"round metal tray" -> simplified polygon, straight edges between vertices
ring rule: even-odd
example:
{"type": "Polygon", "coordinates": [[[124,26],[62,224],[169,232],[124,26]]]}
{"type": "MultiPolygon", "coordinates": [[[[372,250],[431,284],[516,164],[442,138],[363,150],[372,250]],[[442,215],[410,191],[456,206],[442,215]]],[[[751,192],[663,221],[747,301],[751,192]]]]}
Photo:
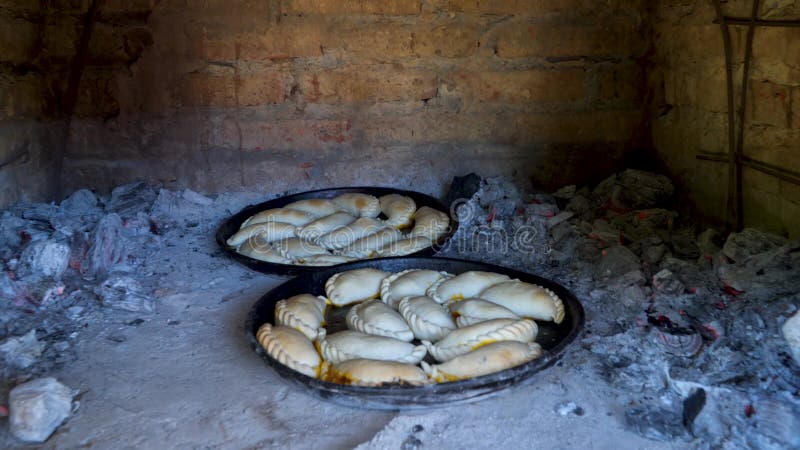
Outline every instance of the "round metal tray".
{"type": "Polygon", "coordinates": [[[426,408],[475,401],[519,383],[556,362],[583,328],[584,320],[584,311],[580,303],[570,291],[555,282],[530,274],[495,265],[472,261],[446,258],[398,257],[360,261],[328,268],[319,268],[315,271],[292,279],[273,289],[256,302],[250,312],[246,324],[246,336],[251,346],[262,359],[286,381],[324,399],[349,406],[389,410],[426,408]],[[361,268],[374,268],[393,273],[415,268],[450,272],[456,274],[472,270],[491,271],[549,288],[563,300],[565,308],[565,319],[559,324],[538,321],[539,333],[536,340],[546,351],[544,356],[522,365],[488,375],[460,381],[420,386],[395,385],[382,387],[365,387],[344,385],[327,382],[307,376],[288,368],[271,357],[262,349],[255,336],[258,329],[263,323],[274,323],[274,306],[277,301],[302,293],[324,295],[324,284],[329,277],[340,272],[361,268]]]}
{"type": "MultiPolygon", "coordinates": [[[[217,230],[215,237],[218,244],[228,256],[240,263],[254,270],[264,273],[282,275],[294,275],[319,270],[320,266],[310,266],[283,264],[260,261],[238,253],[226,244],[227,239],[240,229],[242,223],[248,218],[261,211],[273,208],[279,208],[299,200],[312,199],[330,199],[345,193],[363,193],[378,197],[389,194],[398,194],[412,198],[418,207],[428,206],[450,215],[448,206],[431,196],[417,192],[383,187],[345,187],[310,191],[281,197],[254,205],[249,205],[222,223],[217,230]]],[[[458,223],[451,217],[449,230],[435,242],[432,246],[411,254],[415,256],[432,256],[456,231],[458,223]]],[[[337,266],[322,266],[324,268],[337,266]]]]}

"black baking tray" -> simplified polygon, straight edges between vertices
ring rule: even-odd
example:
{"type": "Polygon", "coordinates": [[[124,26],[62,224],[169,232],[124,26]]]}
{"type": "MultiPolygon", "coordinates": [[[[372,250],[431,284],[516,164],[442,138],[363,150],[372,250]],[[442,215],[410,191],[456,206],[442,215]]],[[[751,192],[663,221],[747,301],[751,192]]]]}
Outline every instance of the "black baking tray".
{"type": "MultiPolygon", "coordinates": [[[[279,208],[299,200],[312,199],[330,199],[345,193],[363,193],[378,197],[389,194],[397,194],[407,196],[413,199],[418,208],[426,206],[436,209],[450,215],[449,206],[431,196],[417,192],[385,187],[343,187],[309,191],[281,197],[254,205],[249,205],[222,223],[218,229],[215,236],[218,244],[227,255],[242,264],[254,270],[264,273],[291,276],[318,270],[320,266],[308,266],[283,264],[260,261],[238,253],[226,244],[227,239],[240,229],[242,223],[248,218],[261,211],[273,208],[279,208]]],[[[431,256],[453,236],[459,224],[451,217],[449,229],[432,246],[411,254],[415,256],[431,256]]],[[[337,267],[335,266],[321,266],[324,267],[337,267]]]]}
{"type": "Polygon", "coordinates": [[[406,257],[395,257],[360,261],[332,267],[320,268],[313,272],[296,277],[271,290],[253,305],[246,322],[246,336],[250,345],[263,361],[286,381],[318,397],[348,406],[384,410],[417,409],[465,403],[485,398],[502,390],[521,383],[539,371],[555,363],[584,327],[584,310],[580,303],[571,292],[559,284],[535,275],[495,265],[474,261],[446,258],[406,257]],[[393,385],[382,387],[366,387],[337,384],[323,381],[307,376],[288,368],[267,354],[256,340],[256,331],[263,323],[274,323],[274,306],[277,301],[302,293],[325,296],[324,285],[327,279],[337,273],[358,268],[374,268],[390,272],[398,272],[408,269],[429,269],[457,274],[472,270],[490,271],[503,274],[550,289],[563,300],[565,308],[565,317],[561,324],[538,321],[539,333],[536,340],[546,352],[542,357],[519,366],[495,373],[470,379],[453,382],[420,386],[393,385]]]}

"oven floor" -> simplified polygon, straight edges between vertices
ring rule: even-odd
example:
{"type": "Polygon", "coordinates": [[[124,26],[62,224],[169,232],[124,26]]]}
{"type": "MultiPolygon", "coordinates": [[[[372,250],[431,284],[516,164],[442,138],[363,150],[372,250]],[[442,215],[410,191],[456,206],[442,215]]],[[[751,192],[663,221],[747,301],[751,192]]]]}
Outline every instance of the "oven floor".
{"type": "MultiPolygon", "coordinates": [[[[207,210],[206,225],[190,228],[177,226],[163,233],[164,245],[160,245],[141,270],[142,279],[156,286],[156,313],[140,314],[104,309],[101,319],[89,321],[72,343],[78,359],[49,374],[77,391],[78,408],[41,448],[353,448],[522,448],[651,449],[686,448],[687,442],[672,444],[648,440],[624,428],[624,405],[598,373],[583,364],[590,354],[577,341],[559,364],[536,375],[528,384],[516,387],[490,399],[466,405],[422,411],[396,413],[353,409],[322,401],[284,383],[248,348],[242,327],[249,308],[262,293],[286,279],[259,274],[237,265],[219,253],[212,238],[214,226],[226,215],[258,197],[241,195],[230,198],[232,204],[207,210]],[[559,415],[554,408],[564,402],[573,402],[584,410],[583,415],[559,415]]],[[[0,427],[0,448],[30,448],[11,437],[4,422],[0,427]]]]}

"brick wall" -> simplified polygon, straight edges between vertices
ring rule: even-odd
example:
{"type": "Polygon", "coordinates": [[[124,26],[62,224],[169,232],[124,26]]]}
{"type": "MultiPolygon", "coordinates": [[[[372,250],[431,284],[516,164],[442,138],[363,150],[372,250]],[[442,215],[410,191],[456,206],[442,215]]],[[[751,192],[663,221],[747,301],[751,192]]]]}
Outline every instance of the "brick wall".
{"type": "MultiPolygon", "coordinates": [[[[712,23],[715,17],[711,2],[703,0],[688,1],[666,0],[658,3],[654,16],[655,69],[649,75],[657,96],[653,116],[653,142],[656,155],[682,185],[700,216],[720,223],[726,215],[727,166],[721,163],[696,160],[697,152],[727,152],[727,100],[725,88],[724,54],[720,27],[712,23]]],[[[759,28],[755,32],[753,59],[748,89],[744,154],[752,158],[795,171],[800,171],[800,28],[759,28]]],[[[755,226],[796,237],[800,236],[800,187],[745,167],[743,175],[744,222],[746,226],[755,226]]],[[[761,18],[777,20],[800,19],[800,1],[762,1],[761,18]]],[[[735,90],[737,99],[741,90],[741,67],[746,38],[746,27],[732,27],[732,38],[736,61],[735,90]]],[[[749,17],[752,1],[732,0],[724,3],[725,14],[740,17],[749,17]]]]}
{"type": "Polygon", "coordinates": [[[472,171],[533,177],[539,184],[558,185],[599,177],[620,167],[625,155],[650,136],[641,136],[643,75],[639,62],[647,49],[642,24],[642,0],[593,1],[483,0],[106,0],[98,17],[70,134],[63,178],[67,190],[87,185],[102,188],[136,178],[207,191],[261,187],[270,191],[350,184],[390,184],[435,192],[451,175],[472,171]]]}

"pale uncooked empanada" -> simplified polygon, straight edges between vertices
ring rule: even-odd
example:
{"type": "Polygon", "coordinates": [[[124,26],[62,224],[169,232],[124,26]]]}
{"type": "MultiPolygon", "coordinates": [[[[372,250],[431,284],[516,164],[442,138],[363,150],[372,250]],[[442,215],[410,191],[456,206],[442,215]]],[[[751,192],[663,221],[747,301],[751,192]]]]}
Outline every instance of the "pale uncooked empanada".
{"type": "Polygon", "coordinates": [[[307,199],[305,200],[299,200],[284,206],[286,208],[307,212],[318,218],[327,216],[341,210],[337,205],[330,200],[326,199],[307,199]]]}
{"type": "Polygon", "coordinates": [[[326,295],[333,305],[342,306],[375,298],[379,295],[381,282],[386,277],[390,275],[390,273],[375,269],[369,268],[364,268],[341,272],[334,275],[327,280],[325,286],[326,295]]]}
{"type": "Polygon", "coordinates": [[[558,324],[564,319],[565,311],[562,300],[550,290],[534,284],[514,280],[496,284],[482,291],[479,297],[504,307],[523,317],[527,317],[539,320],[552,321],[558,324]]]}
{"type": "Polygon", "coordinates": [[[386,217],[385,224],[398,228],[403,228],[410,225],[414,214],[416,210],[416,205],[413,199],[409,197],[396,194],[388,194],[379,198],[380,208],[386,217]]]}
{"type": "Polygon", "coordinates": [[[471,298],[453,302],[448,305],[449,310],[456,319],[456,323],[460,328],[484,321],[494,319],[520,319],[521,317],[510,310],[497,304],[478,298],[471,298]]]}
{"type": "Polygon", "coordinates": [[[367,359],[351,359],[331,366],[322,377],[326,381],[343,384],[362,386],[378,386],[386,384],[397,384],[420,385],[425,384],[428,380],[426,375],[418,366],[396,362],[367,359]]]}
{"type": "Polygon", "coordinates": [[[445,213],[426,206],[418,209],[414,215],[414,226],[411,232],[411,236],[423,236],[435,241],[445,233],[449,225],[449,218],[445,213]]]}
{"type": "Polygon", "coordinates": [[[300,264],[310,266],[328,266],[341,264],[354,261],[356,260],[347,256],[324,254],[326,255],[315,255],[304,258],[300,264]]]}
{"type": "Polygon", "coordinates": [[[345,212],[337,212],[318,219],[297,230],[297,236],[303,239],[312,241],[337,229],[350,224],[356,220],[357,218],[345,212]]]}
{"type": "Polygon", "coordinates": [[[273,243],[274,248],[285,258],[301,263],[304,262],[305,258],[316,255],[326,255],[330,253],[325,248],[308,241],[297,238],[289,238],[273,243]]]}
{"type": "Polygon", "coordinates": [[[544,353],[541,347],[538,343],[524,343],[513,341],[503,341],[492,343],[454,358],[442,364],[430,365],[423,361],[421,365],[430,378],[438,383],[449,382],[486,375],[508,369],[526,363],[539,357],[544,353]]]}
{"type": "Polygon", "coordinates": [[[266,323],[259,328],[256,336],[258,341],[271,357],[290,368],[308,376],[316,378],[319,374],[321,359],[312,342],[301,332],[286,326],[276,326],[266,323]]]}
{"type": "Polygon", "coordinates": [[[333,203],[342,210],[357,217],[363,217],[376,218],[380,213],[380,207],[379,200],[375,197],[371,195],[360,193],[344,193],[332,199],[333,203]]]}
{"type": "Polygon", "coordinates": [[[534,321],[526,319],[517,320],[509,319],[492,319],[452,331],[446,336],[435,344],[428,341],[422,341],[430,354],[439,361],[443,362],[493,342],[510,340],[522,342],[529,342],[534,340],[538,331],[538,327],[534,321]]]}
{"type": "Polygon", "coordinates": [[[372,218],[362,217],[348,225],[337,229],[317,239],[317,243],[322,246],[328,249],[333,250],[341,249],[362,238],[375,233],[385,228],[385,225],[379,220],[372,218]]]}
{"type": "Polygon", "coordinates": [[[422,236],[413,236],[389,244],[378,250],[378,254],[383,257],[403,256],[412,254],[432,246],[433,242],[429,238],[422,236]]]}
{"type": "Polygon", "coordinates": [[[371,335],[355,331],[346,330],[338,332],[326,337],[323,331],[317,339],[317,343],[324,360],[333,364],[348,360],[362,358],[413,364],[417,364],[424,358],[426,351],[423,345],[416,346],[407,342],[383,336],[371,335]]]}
{"type": "Polygon", "coordinates": [[[303,211],[285,208],[274,208],[268,210],[262,211],[252,216],[245,221],[240,228],[244,228],[245,226],[269,222],[277,222],[288,223],[295,226],[302,226],[307,224],[314,220],[315,216],[303,211]]]}
{"type": "Polygon", "coordinates": [[[414,339],[414,334],[405,320],[400,314],[389,306],[379,300],[371,300],[353,306],[348,312],[346,316],[346,322],[349,329],[372,335],[386,336],[404,341],[410,341],[414,339]]]}
{"type": "Polygon", "coordinates": [[[282,264],[291,264],[291,261],[283,257],[277,250],[273,248],[271,244],[265,243],[257,243],[259,239],[251,239],[241,244],[237,249],[238,253],[260,261],[282,264]]]}
{"type": "Polygon", "coordinates": [[[414,297],[405,297],[399,302],[398,307],[400,313],[410,327],[415,337],[421,340],[436,342],[444,337],[457,327],[448,313],[442,306],[426,296],[416,296],[414,297]]]}
{"type": "Polygon", "coordinates": [[[374,257],[378,255],[377,250],[402,238],[402,233],[395,228],[387,227],[374,233],[364,237],[350,244],[343,248],[338,250],[338,253],[359,259],[364,259],[374,257]]]}
{"type": "Polygon", "coordinates": [[[423,296],[431,285],[440,279],[453,276],[445,272],[422,269],[410,269],[392,275],[384,279],[381,284],[381,300],[385,303],[396,309],[399,302],[403,297],[409,297],[423,296]]]}
{"type": "Polygon", "coordinates": [[[444,303],[479,296],[477,295],[487,288],[498,283],[510,280],[508,276],[491,272],[479,271],[468,271],[454,277],[446,279],[442,279],[433,284],[427,292],[427,295],[439,303],[444,303]]]}
{"type": "Polygon", "coordinates": [[[275,306],[274,313],[276,324],[290,327],[296,329],[312,340],[316,338],[320,328],[324,323],[324,314],[327,304],[325,297],[306,294],[300,294],[277,302],[275,306]]]}
{"type": "Polygon", "coordinates": [[[257,239],[261,242],[270,243],[279,240],[295,237],[296,230],[295,226],[287,223],[277,222],[266,222],[246,226],[235,233],[227,240],[227,244],[232,247],[237,247],[249,239],[257,239]]]}

